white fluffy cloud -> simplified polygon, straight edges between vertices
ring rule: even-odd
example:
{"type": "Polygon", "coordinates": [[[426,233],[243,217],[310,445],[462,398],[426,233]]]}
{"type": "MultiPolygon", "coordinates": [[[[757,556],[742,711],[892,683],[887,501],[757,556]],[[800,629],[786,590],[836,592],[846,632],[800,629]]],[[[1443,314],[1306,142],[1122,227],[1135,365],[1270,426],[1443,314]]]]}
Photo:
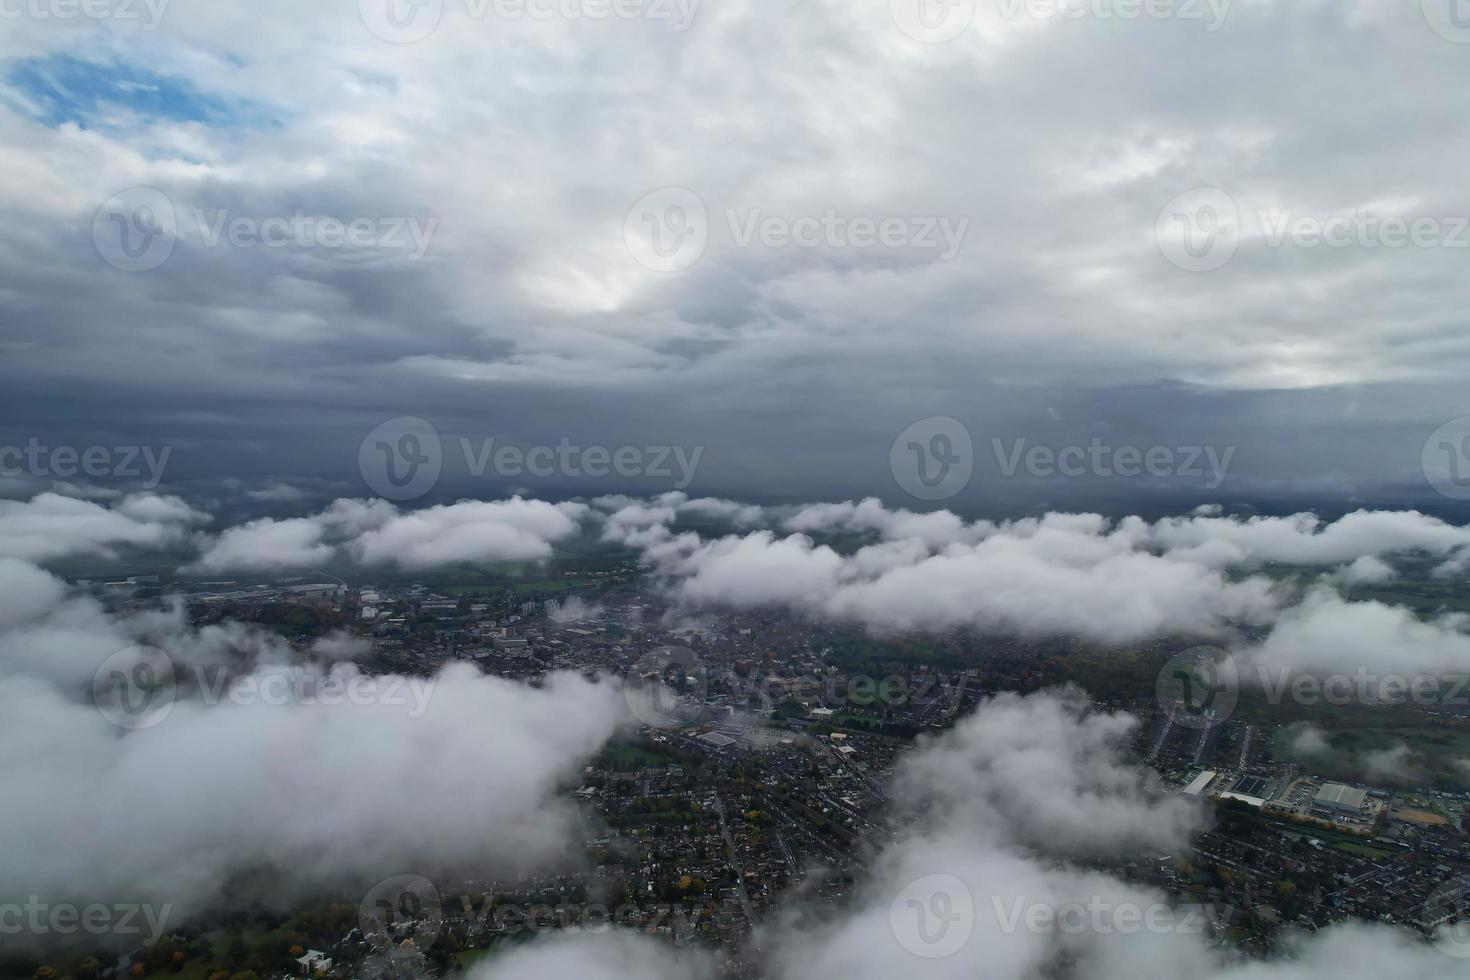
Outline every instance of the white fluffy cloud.
{"type": "Polygon", "coordinates": [[[1264,640],[1247,655],[1263,667],[1283,667],[1306,673],[1321,674],[1362,669],[1378,674],[1441,676],[1470,670],[1470,617],[1458,612],[1427,619],[1418,618],[1413,610],[1377,602],[1349,602],[1328,587],[1318,587],[1310,590],[1300,603],[1283,611],[1264,640]]]}
{"type": "Polygon", "coordinates": [[[1268,621],[1277,608],[1271,585],[1263,579],[1232,580],[1215,568],[1142,549],[1137,529],[1126,522],[1115,528],[1096,515],[1058,515],[997,525],[967,525],[954,516],[893,514],[866,502],[858,507],[804,508],[787,522],[802,527],[859,526],[878,530],[884,540],[845,556],[801,533],[780,537],[768,530],[705,541],[690,533],[675,537],[646,527],[638,538],[648,558],[683,600],[738,605],[782,605],[807,614],[852,620],[883,630],[970,628],[1031,636],[1077,635],[1104,642],[1126,642],[1170,632],[1221,633],[1232,623],[1268,621]]]}
{"type": "Polygon", "coordinates": [[[553,543],[574,536],[587,507],[574,503],[555,504],[517,497],[499,502],[466,501],[453,505],[433,507],[397,516],[365,532],[350,545],[353,555],[366,564],[395,563],[406,568],[424,568],[447,563],[472,561],[537,560],[551,557],[553,543]]]}
{"type": "MultiPolygon", "coordinates": [[[[1405,931],[1366,925],[1335,926],[1310,938],[1291,935],[1287,951],[1243,962],[1215,945],[1208,913],[1173,912],[1170,897],[1076,865],[1071,857],[1175,849],[1203,816],[1191,800],[1161,794],[1151,777],[1130,767],[1119,752],[1133,720],[1089,711],[1081,697],[1064,691],[994,698],[945,735],[917,746],[900,763],[895,784],[895,832],[860,877],[849,903],[837,909],[810,909],[762,929],[751,956],[763,975],[778,978],[839,976],[862,980],[910,976],[1027,980],[1040,976],[1118,980],[1144,976],[1189,976],[1209,980],[1379,980],[1383,977],[1459,978],[1462,965],[1405,931]],[[923,944],[914,916],[927,913],[951,918],[939,941],[952,932],[959,941],[942,948],[923,944]]],[[[572,976],[574,970],[610,978],[677,976],[714,967],[713,958],[671,948],[665,941],[616,934],[546,939],[481,964],[476,980],[526,976],[572,976]]]]}
{"type": "Polygon", "coordinates": [[[692,532],[672,534],[673,508],[624,498],[605,524],[605,537],[639,548],[676,597],[692,605],[782,606],[807,615],[856,622],[878,630],[944,630],[958,627],[1032,637],[1078,636],[1104,644],[1123,644],[1166,635],[1188,635],[1229,640],[1244,626],[1271,626],[1266,639],[1246,655],[1269,667],[1312,672],[1366,668],[1380,672],[1441,673],[1470,670],[1470,621],[1455,613],[1423,621],[1406,609],[1377,602],[1349,602],[1330,586],[1385,582],[1395,574],[1383,556],[1455,556],[1464,553],[1470,530],[1415,512],[1356,512],[1329,523],[1307,513],[1285,518],[1223,518],[1215,508],[1150,524],[1135,516],[1114,521],[1095,514],[1057,514],[1003,522],[966,521],[946,510],[923,514],[889,508],[877,500],[764,509],[762,517],[791,534],[766,529],[705,539],[692,532]],[[1276,583],[1255,571],[1269,562],[1319,569],[1316,584],[1276,583]],[[836,532],[865,534],[874,542],[845,555],[811,537],[836,532]]]}
{"type": "Polygon", "coordinates": [[[516,497],[502,501],[466,501],[403,513],[387,502],[341,499],[312,517],[280,519],[264,518],[225,530],[213,539],[202,539],[203,554],[191,568],[200,572],[302,568],[316,566],[342,554],[364,565],[394,564],[404,568],[421,569],[450,563],[539,560],[551,557],[553,545],[576,534],[587,506],[575,503],[550,503],[516,497]]]}
{"type": "Polygon", "coordinates": [[[232,874],[263,871],[275,881],[272,898],[309,886],[357,884],[413,867],[426,874],[515,871],[562,863],[578,826],[573,811],[554,800],[559,785],[615,731],[623,702],[614,689],[572,677],[557,677],[540,690],[482,675],[471,666],[451,666],[433,678],[362,678],[348,665],[325,674],[304,668],[263,667],[234,681],[234,690],[307,691],[308,699],[273,703],[263,694],[207,705],[192,697],[182,700],[155,726],[123,734],[95,709],[30,676],[0,680],[0,726],[9,749],[0,768],[7,789],[0,807],[0,873],[7,901],[38,894],[49,899],[171,902],[182,917],[220,899],[232,874]],[[311,703],[309,694],[332,683],[363,685],[364,699],[311,703]]]}
{"type": "Polygon", "coordinates": [[[189,526],[207,519],[177,498],[146,494],[130,495],[109,506],[52,493],[42,493],[26,501],[0,500],[0,556],[40,562],[76,554],[109,555],[119,546],[156,548],[179,541],[189,526]]]}
{"type": "Polygon", "coordinates": [[[226,529],[208,545],[194,568],[202,572],[242,571],[307,568],[330,560],[335,554],[334,547],[323,542],[324,527],[319,521],[303,518],[281,520],[262,518],[242,525],[226,529]]]}
{"type": "Polygon", "coordinates": [[[433,677],[366,676],[346,660],[362,652],[361,641],[329,636],[308,652],[315,665],[274,635],[235,622],[192,628],[180,607],[116,616],[34,565],[0,557],[0,738],[8,747],[0,766],[0,900],[132,901],[171,905],[177,921],[235,895],[240,876],[263,884],[259,898],[286,898],[314,887],[358,887],[407,868],[446,880],[475,871],[511,873],[564,862],[581,826],[573,808],[558,802],[558,789],[626,721],[626,705],[615,686],[557,674],[537,688],[482,674],[470,665],[452,664],[433,677]],[[118,724],[107,697],[93,705],[98,683],[133,678],[144,663],[160,678],[172,674],[177,686],[148,704],[167,711],[136,730],[118,724]]]}

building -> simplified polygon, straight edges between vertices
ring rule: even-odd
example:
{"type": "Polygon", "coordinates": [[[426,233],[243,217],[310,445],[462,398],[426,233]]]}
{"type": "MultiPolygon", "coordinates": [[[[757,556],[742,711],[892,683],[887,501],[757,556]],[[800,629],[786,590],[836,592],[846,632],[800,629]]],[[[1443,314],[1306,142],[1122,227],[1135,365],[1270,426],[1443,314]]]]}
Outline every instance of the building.
{"type": "Polygon", "coordinates": [[[308,977],[330,972],[334,961],[321,951],[313,949],[308,949],[305,954],[296,960],[302,975],[308,977]]]}
{"type": "Polygon", "coordinates": [[[1335,783],[1326,783],[1314,798],[1314,805],[1319,808],[1339,813],[1353,815],[1360,813],[1366,799],[1366,791],[1335,783]]]}
{"type": "Polygon", "coordinates": [[[1217,771],[1204,771],[1197,776],[1181,791],[1184,795],[1195,796],[1200,796],[1217,776],[1217,771]]]}

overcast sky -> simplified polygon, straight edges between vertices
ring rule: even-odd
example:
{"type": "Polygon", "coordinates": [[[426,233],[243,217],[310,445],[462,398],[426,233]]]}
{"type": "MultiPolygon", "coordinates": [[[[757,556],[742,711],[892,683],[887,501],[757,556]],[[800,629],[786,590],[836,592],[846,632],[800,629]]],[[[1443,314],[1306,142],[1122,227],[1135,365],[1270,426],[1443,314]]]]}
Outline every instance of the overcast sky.
{"type": "MultiPolygon", "coordinates": [[[[963,510],[1170,509],[1202,502],[1455,507],[1424,470],[1425,452],[1470,474],[1470,426],[1431,438],[1467,406],[1470,190],[1464,181],[1470,94],[1470,32],[1447,0],[1218,0],[1171,8],[1072,0],[1065,16],[1009,0],[762,0],[527,1],[267,0],[242,7],[185,0],[100,0],[89,18],[51,0],[0,3],[0,444],[171,448],[164,484],[302,485],[324,496],[364,494],[363,439],[387,419],[421,417],[441,436],[442,474],[423,498],[526,488],[543,496],[672,490],[763,500],[838,499],[872,493],[904,506],[963,510]],[[691,466],[641,464],[639,476],[470,470],[460,440],[506,446],[682,447],[691,466]],[[1026,462],[1005,471],[1020,447],[1181,450],[1159,474],[1124,477],[1092,461],[1076,476],[1026,462]],[[946,456],[972,475],[914,494],[915,451],[946,456]],[[1217,464],[1184,465],[1189,447],[1214,448],[1217,464]],[[954,418],[973,448],[933,440],[950,430],[954,418]]],[[[58,475],[29,462],[0,478],[15,486],[58,475]]]]}

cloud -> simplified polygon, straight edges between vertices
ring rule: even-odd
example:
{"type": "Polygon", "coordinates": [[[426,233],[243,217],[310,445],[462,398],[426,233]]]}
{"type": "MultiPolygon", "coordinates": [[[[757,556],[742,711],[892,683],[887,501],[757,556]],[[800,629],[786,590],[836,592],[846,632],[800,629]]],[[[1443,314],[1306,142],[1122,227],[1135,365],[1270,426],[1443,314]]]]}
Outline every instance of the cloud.
{"type": "Polygon", "coordinates": [[[585,505],[573,503],[554,504],[517,497],[501,502],[466,501],[453,505],[433,507],[397,516],[359,536],[350,546],[355,558],[367,565],[390,563],[412,569],[465,561],[506,561],[539,560],[552,556],[552,544],[577,534],[579,521],[586,511],[585,505]]]}
{"type": "Polygon", "coordinates": [[[1380,584],[1393,580],[1397,574],[1393,567],[1373,556],[1363,556],[1337,570],[1337,577],[1346,584],[1350,586],[1380,584]]]}
{"type": "Polygon", "coordinates": [[[209,544],[193,567],[195,571],[207,573],[226,571],[247,571],[307,568],[327,562],[335,555],[335,549],[321,540],[325,529],[319,521],[305,518],[279,520],[262,518],[237,527],[228,528],[209,544]]]}
{"type": "Polygon", "coordinates": [[[1470,621],[1461,613],[1420,620],[1411,609],[1374,602],[1349,602],[1327,586],[1310,589],[1300,603],[1284,610],[1260,644],[1245,651],[1248,658],[1267,668],[1285,667],[1298,672],[1316,674],[1365,670],[1380,676],[1441,676],[1470,670],[1470,621]]]}
{"type": "Polygon", "coordinates": [[[467,976],[472,980],[580,980],[589,977],[639,978],[643,980],[705,980],[719,975],[713,958],[701,950],[676,951],[666,943],[627,934],[614,933],[608,935],[570,938],[563,936],[544,939],[492,956],[476,965],[467,976]]]}
{"type": "Polygon", "coordinates": [[[1323,756],[1330,755],[1333,750],[1326,733],[1320,729],[1305,723],[1293,736],[1291,744],[1291,751],[1297,755],[1310,756],[1323,756]]]}
{"type": "MultiPolygon", "coordinates": [[[[760,930],[753,947],[743,950],[763,975],[781,978],[836,976],[877,980],[906,975],[1004,980],[1051,976],[1115,980],[1141,976],[1193,976],[1208,980],[1372,980],[1385,976],[1459,977],[1459,964],[1410,933],[1357,923],[1330,927],[1308,937],[1286,932],[1282,951],[1247,961],[1220,950],[1211,911],[1091,869],[1073,858],[1175,849],[1202,823],[1196,803],[1161,793],[1150,775],[1131,767],[1122,754],[1133,720],[1089,709],[1076,691],[991,698],[952,730],[915,746],[899,763],[894,784],[893,829],[856,881],[843,904],[795,909],[760,930]]],[[[606,977],[667,976],[711,966],[714,959],[647,937],[615,934],[546,939],[483,962],[479,979],[537,975],[562,976],[600,964],[593,972],[606,977]]]]}
{"type": "Polygon", "coordinates": [[[1124,761],[1123,751],[1138,722],[1131,715],[1091,711],[1084,693],[1072,688],[1029,697],[1007,694],[995,696],[945,734],[923,743],[900,765],[893,793],[900,802],[957,826],[972,825],[1003,840],[1070,855],[1111,854],[1144,848],[1179,848],[1187,842],[1192,831],[1202,826],[1203,814],[1193,798],[1164,794],[1152,774],[1124,761]]]}
{"type": "Polygon", "coordinates": [[[1173,634],[1234,641],[1245,626],[1270,626],[1263,642],[1242,646],[1245,657],[1265,667],[1305,672],[1374,670],[1380,673],[1448,673],[1470,669],[1470,620],[1458,613],[1423,621],[1406,609],[1377,602],[1349,602],[1331,586],[1383,582],[1395,573],[1379,555],[1448,554],[1463,552],[1469,530],[1414,512],[1355,512],[1329,524],[1308,513],[1286,518],[1186,517],[1157,520],[1060,513],[1009,521],[967,521],[947,510],[923,514],[891,509],[876,499],[764,509],[762,518],[793,534],[766,529],[711,538],[670,531],[671,509],[622,497],[604,525],[604,537],[638,548],[675,598],[691,606],[782,607],[813,618],[852,622],[880,631],[968,629],[1027,637],[1074,636],[1114,646],[1173,634]],[[1276,582],[1251,572],[1268,562],[1336,569],[1302,585],[1276,582]],[[813,536],[854,533],[870,543],[843,553],[813,536]]]}
{"type": "Polygon", "coordinates": [[[460,562],[541,560],[551,556],[553,545],[578,533],[587,506],[575,503],[552,503],[515,497],[502,502],[468,501],[404,512],[384,501],[340,499],[315,516],[296,518],[263,518],[227,529],[214,538],[201,538],[202,555],[189,570],[197,572],[308,568],[343,555],[366,566],[392,564],[412,570],[460,562]]]}
{"type": "MultiPolygon", "coordinates": [[[[1254,517],[1243,520],[1231,517],[1165,518],[1153,526],[1150,538],[1169,553],[1186,554],[1198,560],[1233,565],[1259,564],[1267,562],[1297,565],[1332,565],[1392,554],[1420,551],[1441,556],[1470,547],[1470,530],[1415,511],[1357,511],[1328,524],[1313,514],[1298,514],[1287,517],[1254,517]]],[[[1373,570],[1381,564],[1361,566],[1373,570]]]]}
{"type": "MultiPolygon", "coordinates": [[[[1278,601],[1265,579],[1231,580],[1213,567],[1149,552],[1140,548],[1141,528],[1124,521],[1115,527],[1097,515],[1059,515],[998,525],[966,526],[951,514],[914,523],[870,507],[871,518],[880,518],[886,540],[846,556],[799,533],[781,537],[768,530],[705,541],[690,532],[676,537],[647,528],[636,540],[676,596],[688,602],[745,606],[778,605],[813,616],[853,621],[881,630],[972,628],[982,632],[1041,636],[1076,635],[1106,643],[1120,643],[1173,632],[1216,635],[1235,623],[1268,622],[1278,601]]],[[[840,506],[827,510],[807,508],[791,519],[808,528],[849,522],[853,513],[840,506]]]]}
{"type": "Polygon", "coordinates": [[[521,871],[562,862],[578,821],[572,808],[555,801],[557,787],[612,734],[622,714],[615,690],[573,677],[555,677],[542,689],[532,689],[456,664],[432,678],[363,678],[348,666],[324,674],[307,668],[262,668],[235,680],[233,690],[314,691],[322,703],[268,703],[268,695],[210,705],[183,699],[153,728],[122,734],[99,713],[30,678],[11,678],[0,684],[6,742],[14,749],[0,766],[8,790],[1,804],[6,899],[34,894],[54,900],[132,899],[171,903],[185,916],[222,900],[232,875],[262,873],[274,880],[271,898],[319,886],[363,883],[410,867],[432,875],[521,871]],[[366,700],[331,703],[324,693],[334,685],[358,684],[366,700]]]}
{"type": "Polygon", "coordinates": [[[471,873],[506,874],[562,865],[580,832],[580,816],[559,794],[565,781],[629,719],[617,686],[568,674],[549,675],[538,688],[482,674],[474,666],[452,663],[431,677],[368,676],[348,661],[366,649],[362,639],[333,635],[300,652],[270,632],[233,622],[191,627],[181,605],[117,616],[34,565],[0,557],[0,738],[9,747],[0,763],[0,900],[169,903],[179,921],[208,909],[250,899],[285,901],[321,888],[357,888],[407,868],[448,881],[471,873]],[[107,686],[132,685],[142,669],[171,687],[130,689],[149,711],[121,713],[107,686]]]}
{"type": "Polygon", "coordinates": [[[52,493],[42,493],[26,501],[0,500],[0,556],[43,562],[72,555],[112,556],[121,545],[156,549],[179,541],[189,526],[207,519],[177,498],[145,494],[130,495],[109,506],[52,493]]]}
{"type": "Polygon", "coordinates": [[[1361,759],[1365,780],[1380,785],[1420,785],[1427,774],[1417,763],[1417,756],[1407,744],[1399,743],[1383,749],[1365,753],[1361,759]]]}

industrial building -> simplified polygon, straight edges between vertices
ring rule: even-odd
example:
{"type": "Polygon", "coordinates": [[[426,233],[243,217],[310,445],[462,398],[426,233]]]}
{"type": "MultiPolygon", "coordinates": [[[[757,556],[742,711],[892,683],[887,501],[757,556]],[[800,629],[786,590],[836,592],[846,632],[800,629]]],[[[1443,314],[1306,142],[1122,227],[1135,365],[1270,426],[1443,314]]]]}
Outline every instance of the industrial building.
{"type": "Polygon", "coordinates": [[[1322,809],[1352,815],[1360,813],[1366,799],[1366,791],[1337,783],[1326,783],[1314,798],[1314,805],[1322,809]]]}

